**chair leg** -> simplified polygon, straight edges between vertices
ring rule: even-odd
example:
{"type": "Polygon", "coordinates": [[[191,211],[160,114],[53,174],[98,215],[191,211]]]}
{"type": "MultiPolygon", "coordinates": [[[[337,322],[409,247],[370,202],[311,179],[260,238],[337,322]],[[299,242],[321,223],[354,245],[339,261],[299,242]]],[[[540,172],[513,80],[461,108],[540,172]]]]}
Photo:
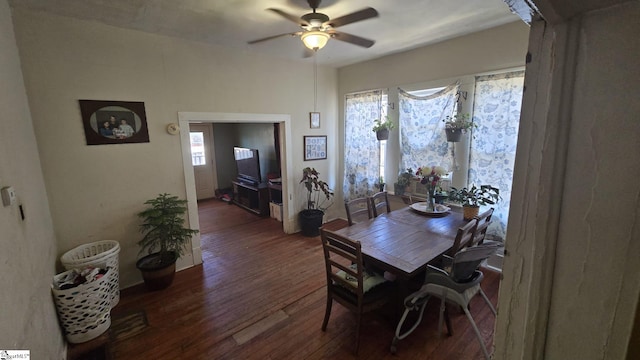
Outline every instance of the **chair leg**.
{"type": "Polygon", "coordinates": [[[322,326],[322,331],[326,331],[326,327],[327,327],[330,316],[331,311],[332,307],[333,300],[329,294],[328,293],[327,298],[325,314],[322,326]]]}
{"type": "Polygon", "coordinates": [[[497,315],[497,311],[484,292],[481,288],[479,288],[479,292],[484,299],[486,303],[487,303],[494,315],[495,316],[497,315]]]}
{"type": "Polygon", "coordinates": [[[438,337],[440,337],[442,332],[443,319],[446,306],[445,301],[445,297],[442,297],[441,302],[439,315],[438,330],[438,337]]]}
{"type": "Polygon", "coordinates": [[[445,319],[445,323],[448,331],[448,335],[451,336],[453,335],[453,329],[452,327],[448,309],[445,304],[445,309],[444,313],[445,319]]]}
{"type": "Polygon", "coordinates": [[[359,347],[359,340],[361,324],[362,317],[362,313],[358,312],[357,316],[356,331],[355,338],[356,336],[355,343],[355,355],[359,354],[358,353],[359,347]]]}
{"type": "Polygon", "coordinates": [[[477,326],[470,313],[466,307],[463,307],[465,313],[472,326],[480,344],[484,355],[486,360],[490,360],[490,357],[488,353],[480,332],[477,326]]]}

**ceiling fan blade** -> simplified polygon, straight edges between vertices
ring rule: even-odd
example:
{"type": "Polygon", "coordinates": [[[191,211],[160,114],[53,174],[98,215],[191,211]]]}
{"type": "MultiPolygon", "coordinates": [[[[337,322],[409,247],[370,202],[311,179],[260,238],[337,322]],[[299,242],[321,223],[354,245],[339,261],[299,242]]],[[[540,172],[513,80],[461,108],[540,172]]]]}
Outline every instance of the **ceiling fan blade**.
{"type": "Polygon", "coordinates": [[[375,41],[364,38],[350,34],[333,30],[329,32],[334,39],[342,41],[357,45],[362,47],[369,48],[375,44],[375,41]]]}
{"type": "Polygon", "coordinates": [[[279,37],[288,36],[296,36],[301,34],[299,32],[295,32],[293,33],[287,33],[275,35],[263,38],[250,41],[248,41],[248,44],[253,44],[269,40],[274,39],[279,37]]]}
{"type": "Polygon", "coordinates": [[[305,20],[301,19],[301,18],[278,9],[272,8],[268,8],[267,10],[274,12],[280,15],[286,19],[291,21],[297,24],[302,26],[303,25],[307,26],[310,24],[305,20]]]}
{"type": "Polygon", "coordinates": [[[356,22],[364,20],[375,17],[379,15],[377,11],[373,8],[369,7],[355,12],[327,21],[322,25],[329,25],[334,28],[356,22]]]}

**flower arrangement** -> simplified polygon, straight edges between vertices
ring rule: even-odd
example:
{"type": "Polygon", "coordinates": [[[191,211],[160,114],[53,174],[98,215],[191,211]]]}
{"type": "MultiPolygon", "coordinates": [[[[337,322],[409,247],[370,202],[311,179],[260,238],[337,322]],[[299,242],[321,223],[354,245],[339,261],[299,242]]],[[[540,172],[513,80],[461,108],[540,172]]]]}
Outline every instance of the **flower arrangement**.
{"type": "Polygon", "coordinates": [[[416,172],[416,176],[421,177],[421,184],[426,185],[428,189],[432,192],[434,191],[438,183],[442,177],[447,175],[447,172],[444,167],[440,166],[423,166],[418,168],[416,172]]]}
{"type": "Polygon", "coordinates": [[[315,168],[307,167],[303,169],[303,176],[300,183],[303,183],[307,191],[307,210],[317,209],[323,211],[333,204],[332,202],[325,206],[326,201],[331,201],[334,194],[331,190],[326,182],[319,180],[318,173],[315,168]]]}

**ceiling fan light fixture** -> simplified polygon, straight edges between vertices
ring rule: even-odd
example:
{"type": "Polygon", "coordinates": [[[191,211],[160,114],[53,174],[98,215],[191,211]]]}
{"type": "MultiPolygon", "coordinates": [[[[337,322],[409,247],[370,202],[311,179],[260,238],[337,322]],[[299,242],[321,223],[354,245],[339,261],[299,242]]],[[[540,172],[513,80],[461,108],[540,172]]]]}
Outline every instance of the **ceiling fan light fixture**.
{"type": "Polygon", "coordinates": [[[312,50],[318,50],[323,48],[327,43],[330,37],[328,33],[321,31],[309,31],[302,34],[301,38],[303,42],[306,47],[312,50]]]}

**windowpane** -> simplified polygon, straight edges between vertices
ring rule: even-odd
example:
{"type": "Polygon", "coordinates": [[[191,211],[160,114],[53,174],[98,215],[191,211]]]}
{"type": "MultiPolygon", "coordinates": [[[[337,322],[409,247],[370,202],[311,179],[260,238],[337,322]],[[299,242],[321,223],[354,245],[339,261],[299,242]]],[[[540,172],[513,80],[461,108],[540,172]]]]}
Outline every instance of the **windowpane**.
{"type": "Polygon", "coordinates": [[[192,159],[192,166],[201,166],[206,164],[206,160],[204,148],[204,132],[190,132],[190,139],[192,159]]]}

